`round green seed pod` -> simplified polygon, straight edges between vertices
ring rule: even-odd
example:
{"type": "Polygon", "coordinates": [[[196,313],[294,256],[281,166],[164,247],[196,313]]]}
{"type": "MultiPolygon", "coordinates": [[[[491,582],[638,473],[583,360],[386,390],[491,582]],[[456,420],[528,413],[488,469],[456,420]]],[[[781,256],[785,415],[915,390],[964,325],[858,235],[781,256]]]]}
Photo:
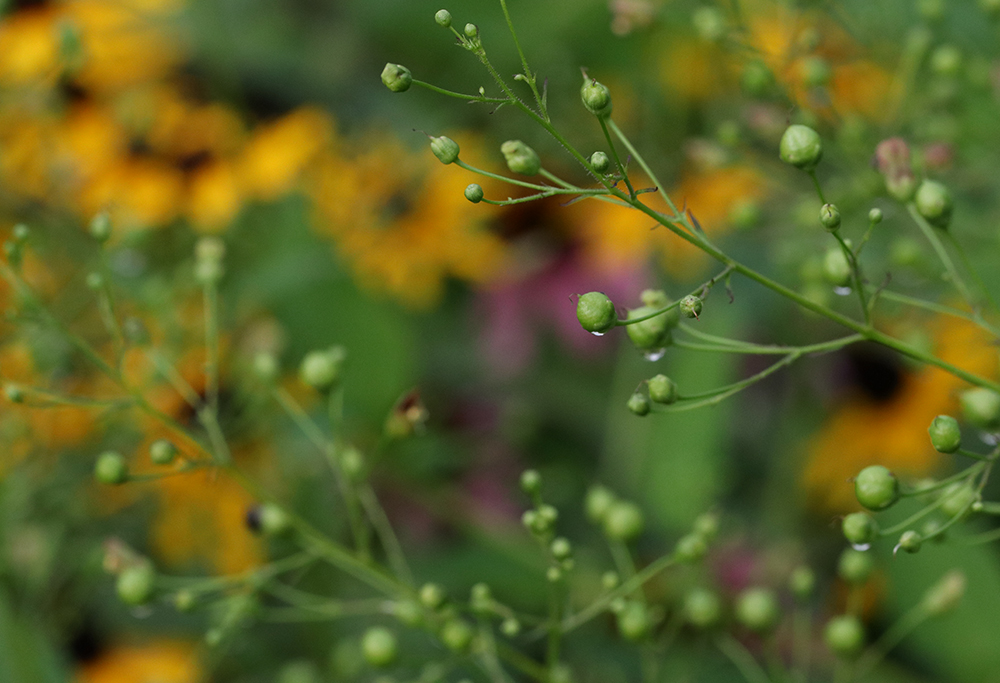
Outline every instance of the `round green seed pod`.
{"type": "Polygon", "coordinates": [[[838,575],[841,579],[850,584],[860,584],[865,582],[871,574],[874,568],[874,563],[869,553],[848,548],[843,551],[838,562],[838,575]]]}
{"type": "Polygon", "coordinates": [[[590,157],[589,161],[595,172],[602,174],[607,172],[610,167],[610,160],[607,154],[601,151],[596,151],[590,157]]]}
{"type": "Polygon", "coordinates": [[[105,280],[102,274],[97,272],[91,272],[86,277],[86,286],[93,291],[97,291],[103,288],[105,284],[105,280]]]}
{"type": "Polygon", "coordinates": [[[941,502],[939,510],[946,516],[953,517],[963,514],[968,514],[975,502],[981,499],[981,495],[972,485],[962,482],[955,482],[943,490],[940,494],[941,502]]]}
{"type": "Polygon", "coordinates": [[[396,637],[393,632],[384,627],[372,627],[365,632],[361,642],[362,650],[365,660],[373,667],[387,667],[396,660],[398,653],[398,646],[396,637]]]}
{"type": "Polygon", "coordinates": [[[960,403],[964,419],[975,427],[986,430],[995,430],[1000,429],[1000,394],[990,389],[980,387],[964,391],[960,397],[960,403]]]}
{"type": "Polygon", "coordinates": [[[685,563],[693,563],[702,559],[706,554],[708,550],[708,546],[705,540],[701,535],[694,533],[683,535],[677,542],[674,551],[674,556],[678,562],[685,563]]]}
{"type": "MultiPolygon", "coordinates": [[[[626,330],[631,341],[637,348],[643,351],[656,351],[670,344],[672,340],[671,327],[671,319],[667,312],[642,321],[627,325],[626,330]]],[[[659,307],[643,306],[629,311],[627,319],[641,318],[656,312],[659,307]]]]}
{"type": "Polygon", "coordinates": [[[847,541],[853,545],[860,546],[866,546],[873,542],[878,536],[878,525],[874,518],[870,515],[864,512],[857,512],[849,514],[845,517],[842,523],[842,530],[847,541]]]}
{"type": "Polygon", "coordinates": [[[634,392],[627,401],[627,407],[629,411],[638,416],[644,416],[648,415],[651,409],[651,405],[649,400],[646,396],[639,392],[634,392]]]}
{"type": "Polygon", "coordinates": [[[822,206],[820,212],[820,220],[825,229],[831,232],[838,230],[841,224],[841,215],[838,208],[835,205],[827,203],[822,206]]]}
{"type": "Polygon", "coordinates": [[[107,212],[100,212],[94,216],[89,225],[89,231],[92,237],[99,242],[104,243],[110,238],[112,231],[112,226],[110,216],[107,212]]]}
{"type": "Polygon", "coordinates": [[[847,286],[851,283],[852,275],[852,271],[850,263],[840,246],[832,247],[825,252],[823,263],[823,277],[831,284],[838,287],[843,287],[847,286]]]}
{"type": "Polygon", "coordinates": [[[717,624],[721,616],[722,608],[721,601],[716,593],[704,588],[695,588],[684,597],[683,610],[686,620],[694,626],[701,629],[705,629],[717,624]]]}
{"type": "Polygon", "coordinates": [[[918,213],[932,225],[942,229],[947,228],[951,221],[953,210],[953,201],[951,193],[945,185],[936,181],[924,180],[917,189],[914,200],[918,213]]]}
{"type": "Polygon", "coordinates": [[[451,138],[445,136],[433,137],[432,135],[430,144],[433,153],[443,164],[447,165],[455,162],[459,157],[460,149],[458,144],[451,138]]]}
{"type": "Polygon", "coordinates": [[[178,612],[187,613],[193,611],[198,604],[198,598],[197,594],[190,590],[186,589],[181,589],[174,596],[173,603],[175,608],[178,612]]]}
{"type": "Polygon", "coordinates": [[[443,605],[446,597],[444,589],[439,584],[431,583],[427,583],[422,586],[419,592],[419,598],[424,607],[430,610],[436,610],[443,605]]]}
{"type": "Polygon", "coordinates": [[[311,351],[303,359],[300,365],[299,374],[301,381],[305,384],[319,391],[329,390],[339,382],[346,357],[345,351],[340,347],[332,347],[328,349],[311,351]]]}
{"type": "Polygon", "coordinates": [[[576,312],[578,321],[585,330],[601,336],[617,324],[617,314],[614,303],[603,293],[594,291],[583,294],[578,299],[576,312]]]}
{"type": "Polygon", "coordinates": [[[168,465],[173,462],[177,454],[177,448],[173,443],[165,439],[160,439],[151,444],[149,450],[150,460],[157,465],[168,465]]]}
{"type": "Polygon", "coordinates": [[[463,31],[466,37],[473,40],[479,38],[479,30],[476,25],[471,23],[467,23],[463,31]]]}
{"type": "Polygon", "coordinates": [[[280,507],[271,503],[265,503],[260,506],[258,511],[260,528],[261,532],[265,535],[270,536],[277,536],[282,534],[289,530],[291,526],[291,521],[287,513],[280,507]]]}
{"type": "Polygon", "coordinates": [[[789,578],[789,589],[795,598],[800,601],[808,600],[812,595],[815,588],[816,580],[815,573],[808,566],[800,565],[793,570],[789,578]]]}
{"type": "Polygon", "coordinates": [[[689,318],[698,318],[702,311],[703,305],[702,299],[693,295],[687,295],[680,300],[679,307],[681,314],[689,318]]]}
{"type": "Polygon", "coordinates": [[[280,365],[277,358],[273,353],[265,352],[259,352],[253,356],[252,367],[253,373],[259,381],[266,383],[271,383],[277,378],[280,372],[280,365]]]}
{"type": "Polygon", "coordinates": [[[913,530],[908,530],[903,532],[897,544],[897,548],[905,551],[909,553],[915,553],[919,551],[923,542],[922,536],[917,532],[913,530]]]}
{"type": "Polygon", "coordinates": [[[641,510],[633,502],[617,500],[608,508],[603,521],[604,533],[610,538],[623,541],[632,540],[641,534],[644,524],[644,520],[641,510]]]}
{"type": "Polygon", "coordinates": [[[456,653],[465,651],[471,643],[474,633],[472,628],[465,620],[458,618],[453,618],[446,621],[441,629],[440,635],[440,639],[448,649],[456,653]]]}
{"type": "Polygon", "coordinates": [[[541,477],[537,470],[530,469],[524,471],[520,478],[520,488],[527,494],[532,495],[538,492],[541,486],[541,477]]]}
{"type": "Polygon", "coordinates": [[[415,627],[421,624],[423,620],[423,615],[420,607],[414,600],[400,600],[392,604],[392,614],[403,624],[410,627],[415,627]]]}
{"type": "Polygon", "coordinates": [[[473,183],[467,186],[464,192],[464,195],[467,200],[474,204],[479,203],[483,200],[485,195],[482,187],[479,184],[473,183]]]}
{"type": "Polygon", "coordinates": [[[827,624],[824,630],[824,641],[829,649],[837,656],[845,658],[854,658],[860,653],[865,644],[865,630],[859,619],[852,615],[840,615],[831,619],[827,624]]]}
{"type": "Polygon", "coordinates": [[[505,158],[508,167],[512,172],[530,176],[538,174],[541,168],[541,162],[537,153],[531,148],[523,142],[519,140],[511,140],[504,142],[501,146],[501,152],[505,158]]]}
{"type": "Polygon", "coordinates": [[[521,631],[521,624],[515,617],[508,617],[503,620],[500,625],[500,630],[502,634],[510,638],[517,636],[521,631]]]}
{"type": "Polygon", "coordinates": [[[135,606],[146,604],[152,599],[155,588],[156,573],[151,563],[147,561],[142,561],[122,569],[116,581],[116,591],[120,600],[126,604],[135,606]]]}
{"type": "Polygon", "coordinates": [[[550,551],[553,557],[559,560],[564,560],[569,558],[572,554],[572,546],[569,540],[563,537],[555,538],[550,545],[550,551]]]}
{"type": "Polygon", "coordinates": [[[960,601],[965,592],[967,582],[964,573],[958,570],[951,570],[927,590],[921,601],[923,608],[932,616],[939,616],[954,609],[960,601]]]}
{"type": "Polygon", "coordinates": [[[823,152],[822,140],[817,132],[808,126],[795,124],[787,128],[781,139],[779,147],[780,158],[785,162],[806,171],[814,169],[821,159],[823,152]]]}
{"type": "Polygon", "coordinates": [[[610,92],[608,88],[594,79],[584,76],[584,81],[580,92],[582,102],[588,111],[598,117],[603,118],[610,116],[613,107],[610,92]]]}
{"type": "Polygon", "coordinates": [[[445,28],[449,28],[452,24],[452,16],[449,11],[445,9],[441,9],[436,12],[435,16],[435,20],[437,24],[445,28]]]}
{"type": "Polygon", "coordinates": [[[855,479],[855,492],[857,499],[861,505],[870,510],[877,511],[888,508],[898,500],[900,492],[898,478],[882,465],[872,465],[862,470],[855,479]]]}
{"type": "Polygon", "coordinates": [[[953,453],[958,450],[961,444],[961,431],[958,422],[955,418],[944,415],[938,415],[932,422],[928,430],[932,445],[938,452],[945,453],[953,453]]]}
{"type": "Polygon", "coordinates": [[[123,456],[119,453],[114,451],[106,451],[98,456],[95,464],[94,475],[98,482],[110,485],[116,485],[124,483],[128,478],[128,467],[127,462],[123,456]]]}
{"type": "Polygon", "coordinates": [[[636,600],[626,601],[625,607],[615,616],[619,632],[624,639],[635,642],[644,639],[649,632],[652,625],[648,609],[644,604],[636,600]]]}
{"type": "Polygon", "coordinates": [[[655,402],[667,405],[674,403],[678,397],[677,387],[675,382],[663,374],[658,374],[648,380],[647,387],[650,399],[655,402]]]}
{"type": "Polygon", "coordinates": [[[876,208],[872,208],[869,213],[868,218],[870,223],[874,225],[880,223],[883,219],[883,213],[880,209],[876,208]]]}
{"type": "Polygon", "coordinates": [[[773,592],[769,589],[761,587],[750,587],[738,595],[735,605],[735,614],[737,621],[750,631],[759,633],[771,630],[777,623],[780,617],[780,611],[777,599],[773,592]]]}
{"type": "Polygon", "coordinates": [[[591,522],[601,524],[604,520],[609,510],[616,501],[615,495],[608,488],[598,485],[589,488],[585,498],[585,508],[586,516],[591,522]]]}
{"type": "Polygon", "coordinates": [[[392,92],[403,92],[409,89],[412,83],[412,74],[406,67],[396,64],[387,63],[384,68],[381,75],[381,79],[384,85],[392,92]]]}

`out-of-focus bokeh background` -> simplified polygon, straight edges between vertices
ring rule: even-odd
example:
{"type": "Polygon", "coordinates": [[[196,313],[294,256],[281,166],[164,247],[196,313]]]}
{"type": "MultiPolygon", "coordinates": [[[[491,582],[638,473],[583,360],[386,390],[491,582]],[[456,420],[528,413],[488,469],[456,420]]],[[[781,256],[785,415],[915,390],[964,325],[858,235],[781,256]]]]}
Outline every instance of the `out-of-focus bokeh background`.
{"type": "MultiPolygon", "coordinates": [[[[294,373],[306,351],[336,343],[349,350],[345,382],[346,430],[362,450],[374,450],[396,401],[416,386],[429,413],[426,432],[385,449],[372,477],[419,578],[438,580],[458,595],[479,580],[518,606],[544,605],[545,583],[519,518],[526,502],[516,483],[522,469],[536,467],[585,568],[600,566],[603,551],[581,512],[585,489],[597,481],[638,502],[647,517],[639,558],[656,557],[703,511],[722,512],[725,539],[708,560],[710,581],[729,596],[751,582],[779,582],[797,562],[810,562],[821,578],[820,606],[833,614],[846,598],[834,568],[843,543],[834,518],[857,507],[848,478],[875,461],[912,476],[947,473],[956,464],[928,444],[925,427],[936,414],[955,411],[959,381],[869,347],[808,359],[716,407],[670,415],[633,416],[624,403],[641,380],[663,371],[690,394],[760,371],[763,360],[674,349],[651,364],[617,332],[596,339],[578,327],[573,295],[600,289],[622,307],[638,305],[640,290],[659,286],[676,298],[713,274],[713,264],[640,214],[597,202],[538,202],[503,209],[465,201],[464,186],[481,181],[489,198],[505,198],[515,190],[436,161],[425,134],[453,136],[467,162],[501,173],[500,142],[515,137],[535,147],[549,171],[586,184],[584,172],[542,131],[512,109],[464,104],[419,88],[393,95],[378,80],[385,61],[405,64],[418,79],[460,92],[494,91],[487,72],[432,19],[439,6],[420,0],[34,0],[6,0],[0,20],[0,229],[24,222],[32,231],[23,271],[60,318],[86,338],[109,345],[85,278],[102,258],[84,228],[96,213],[107,210],[115,229],[105,263],[123,313],[144,319],[156,344],[197,391],[204,386],[200,293],[188,262],[199,235],[225,239],[223,419],[237,458],[303,515],[335,535],[343,530],[330,477],[303,437],[247,385],[249,358],[262,349],[281,356],[289,390],[310,404],[294,373]]],[[[655,168],[670,192],[724,248],[796,289],[854,315],[854,297],[839,297],[820,275],[826,236],[816,221],[819,204],[808,177],[778,162],[776,143],[790,120],[814,125],[828,144],[819,177],[844,216],[845,234],[859,240],[872,206],[886,213],[866,252],[873,281],[888,273],[900,291],[947,300],[937,264],[903,209],[889,199],[871,157],[882,138],[904,136],[922,173],[950,183],[958,201],[953,231],[996,292],[1000,54],[990,3],[628,0],[508,0],[525,53],[546,84],[554,123],[583,151],[605,148],[601,130],[579,102],[580,67],[612,88],[615,118],[655,168]]],[[[215,655],[200,646],[208,616],[121,606],[101,565],[103,540],[120,537],[172,574],[238,573],[281,553],[245,528],[251,496],[229,479],[199,473],[110,490],[90,482],[95,453],[114,447],[138,461],[162,428],[88,407],[34,408],[5,402],[0,416],[0,681],[165,683],[371,680],[347,647],[370,620],[255,625],[215,655]]],[[[896,653],[889,669],[898,681],[1000,681],[1000,558],[995,547],[954,543],[893,560],[887,549],[865,594],[865,619],[878,634],[947,569],[960,566],[969,578],[969,597],[955,613],[923,627],[896,653]]],[[[3,322],[2,379],[77,395],[106,396],[111,388],[60,334],[28,317],[3,322]]],[[[720,286],[707,300],[698,329],[763,343],[810,343],[841,333],[745,280],[732,280],[732,303],[720,286]]],[[[998,350],[972,326],[885,303],[884,325],[970,370],[995,377],[998,350]]],[[[582,681],[637,681],[635,666],[601,623],[566,647],[582,681]]],[[[520,68],[498,2],[463,0],[450,8],[458,26],[475,22],[493,62],[507,75],[520,68]]],[[[667,671],[678,680],[737,680],[714,653],[691,646],[667,656],[667,671]]],[[[124,370],[164,413],[187,425],[196,417],[153,369],[129,357],[124,370]]],[[[663,597],[682,591],[687,575],[656,586],[663,597]]],[[[314,578],[314,590],[339,590],[336,576],[314,578]]],[[[3,288],[4,306],[24,303],[3,288]]]]}

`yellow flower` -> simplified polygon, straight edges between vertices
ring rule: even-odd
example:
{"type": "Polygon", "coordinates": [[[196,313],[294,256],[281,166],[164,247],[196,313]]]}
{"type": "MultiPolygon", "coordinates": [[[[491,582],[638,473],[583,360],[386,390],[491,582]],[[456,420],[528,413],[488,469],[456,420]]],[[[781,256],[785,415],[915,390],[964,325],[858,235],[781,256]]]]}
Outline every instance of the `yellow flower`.
{"type": "Polygon", "coordinates": [[[333,122],[329,115],[316,108],[303,107],[271,123],[257,127],[242,152],[239,164],[242,183],[248,194],[260,199],[271,200],[288,192],[301,174],[334,140],[333,122]]]}
{"type": "Polygon", "coordinates": [[[76,673],[75,683],[196,683],[203,678],[194,646],[178,641],[158,640],[143,644],[118,646],[108,651],[95,660],[80,667],[76,673]]]}

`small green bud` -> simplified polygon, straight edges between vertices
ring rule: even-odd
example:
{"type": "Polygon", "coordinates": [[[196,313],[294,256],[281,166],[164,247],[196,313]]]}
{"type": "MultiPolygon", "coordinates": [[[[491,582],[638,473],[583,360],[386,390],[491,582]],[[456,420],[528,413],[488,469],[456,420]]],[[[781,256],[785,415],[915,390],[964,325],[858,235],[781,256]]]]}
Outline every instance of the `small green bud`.
{"type": "Polygon", "coordinates": [[[459,618],[452,618],[445,622],[441,629],[440,635],[440,639],[448,649],[456,653],[465,651],[469,646],[474,635],[472,627],[464,620],[459,618]]]}
{"type": "Polygon", "coordinates": [[[436,12],[435,16],[435,20],[437,24],[445,28],[451,27],[452,23],[452,16],[449,11],[445,9],[441,9],[436,12]]]}
{"type": "Polygon", "coordinates": [[[460,150],[458,144],[453,140],[445,136],[434,137],[430,137],[432,153],[444,164],[447,165],[456,161],[459,157],[460,150]]]}
{"type": "Polygon", "coordinates": [[[705,540],[701,535],[694,533],[690,533],[680,538],[677,543],[674,550],[674,556],[678,562],[685,563],[693,563],[698,561],[704,557],[708,550],[707,544],[705,540]]]}
{"type": "Polygon", "coordinates": [[[554,566],[550,566],[546,571],[546,579],[551,583],[556,583],[562,580],[563,576],[563,572],[560,567],[554,566]]]}
{"type": "Polygon", "coordinates": [[[86,277],[86,285],[90,290],[95,291],[101,290],[104,286],[105,282],[103,275],[98,272],[90,272],[86,277]]]}
{"type": "Polygon", "coordinates": [[[568,539],[559,536],[558,538],[554,539],[550,545],[550,551],[553,557],[559,560],[564,560],[568,558],[572,555],[572,546],[568,539]]]}
{"type": "Polygon", "coordinates": [[[640,417],[648,415],[651,409],[651,405],[649,400],[646,396],[639,392],[634,392],[627,401],[627,407],[630,412],[640,417]]]}
{"type": "Polygon", "coordinates": [[[823,263],[823,274],[825,279],[831,284],[838,287],[844,287],[850,284],[852,276],[852,271],[850,263],[840,246],[832,247],[825,252],[823,263]]]}
{"type": "Polygon", "coordinates": [[[856,512],[850,514],[845,517],[842,523],[842,530],[847,541],[853,545],[858,546],[867,546],[873,542],[878,536],[878,527],[877,523],[873,517],[867,513],[863,512],[856,512]]]}
{"type": "Polygon", "coordinates": [[[110,485],[115,485],[124,483],[128,478],[128,466],[126,460],[120,453],[113,451],[107,451],[99,455],[95,464],[94,475],[98,482],[110,485]]]}
{"type": "Polygon", "coordinates": [[[398,654],[398,648],[396,636],[388,629],[384,627],[372,627],[365,632],[362,638],[361,645],[364,658],[373,667],[386,667],[394,662],[398,654]]]}
{"type": "Polygon", "coordinates": [[[615,496],[610,490],[605,487],[597,485],[590,488],[587,492],[585,499],[585,509],[587,518],[594,523],[602,523],[609,510],[616,500],[615,496]]]}
{"type": "Polygon", "coordinates": [[[945,453],[953,453],[959,449],[961,442],[961,431],[958,422],[955,418],[944,415],[938,415],[932,422],[928,430],[932,445],[938,452],[945,453]]]}
{"type": "Polygon", "coordinates": [[[917,189],[914,200],[918,213],[933,226],[943,229],[947,228],[951,221],[953,210],[953,201],[951,193],[945,185],[936,181],[924,180],[917,189]]]}
{"type": "Polygon", "coordinates": [[[874,564],[870,553],[848,548],[843,551],[838,562],[838,576],[847,583],[854,584],[859,584],[863,583],[867,580],[874,568],[874,564]]]}
{"type": "Polygon", "coordinates": [[[513,172],[529,176],[538,174],[541,168],[541,162],[539,156],[535,151],[520,140],[508,140],[501,145],[501,151],[504,156],[509,169],[513,172]]]}
{"type": "Polygon", "coordinates": [[[185,613],[193,611],[198,603],[198,595],[189,589],[181,589],[174,595],[173,602],[175,609],[179,612],[185,613]]]}
{"type": "Polygon", "coordinates": [[[611,299],[601,292],[589,292],[579,296],[576,313],[578,321],[585,330],[597,335],[602,335],[615,326],[617,322],[617,314],[614,304],[611,299]]]}
{"type": "Polygon", "coordinates": [[[723,15],[717,8],[709,6],[703,6],[696,9],[692,14],[692,22],[695,29],[699,36],[704,40],[713,42],[719,40],[725,35],[726,29],[725,19],[723,15]]]}
{"type": "Polygon", "coordinates": [[[110,238],[112,231],[112,226],[110,216],[107,212],[100,212],[94,216],[89,225],[89,231],[91,236],[97,241],[101,243],[105,242],[110,238]]]}
{"type": "Polygon", "coordinates": [[[491,591],[488,585],[484,583],[478,583],[473,585],[470,591],[470,598],[469,600],[472,611],[478,614],[487,614],[493,609],[494,603],[491,591]]]}
{"type": "Polygon", "coordinates": [[[787,128],[781,139],[779,148],[780,157],[783,161],[806,171],[814,169],[821,159],[823,152],[822,140],[817,132],[810,127],[799,124],[793,124],[787,128]]]}
{"type": "Polygon", "coordinates": [[[883,219],[883,213],[880,209],[876,208],[872,208],[869,213],[868,217],[870,224],[875,225],[880,223],[883,219]]]}
{"type": "Polygon", "coordinates": [[[520,488],[527,494],[532,495],[536,494],[540,491],[541,483],[541,477],[537,470],[530,469],[523,472],[520,478],[520,488]]]}
{"type": "Polygon", "coordinates": [[[412,74],[406,67],[396,64],[387,63],[384,68],[381,74],[381,79],[384,85],[392,92],[403,92],[409,89],[412,83],[412,74]]]}
{"type": "Polygon", "coordinates": [[[29,227],[22,223],[17,223],[12,230],[12,237],[15,242],[23,244],[27,239],[30,233],[29,227]]]}
{"type": "Polygon", "coordinates": [[[278,361],[274,354],[267,352],[259,352],[253,357],[252,366],[253,373],[260,381],[268,383],[273,382],[278,376],[280,369],[278,361]]]}
{"type": "Polygon", "coordinates": [[[719,529],[719,514],[712,512],[700,514],[695,520],[693,526],[693,532],[701,537],[707,542],[712,541],[718,533],[719,529]]]}
{"type": "Polygon", "coordinates": [[[735,615],[738,622],[748,629],[754,632],[767,632],[775,626],[780,616],[780,612],[777,599],[773,592],[769,589],[760,587],[752,587],[743,591],[737,598],[735,606],[735,615]]]}
{"type": "Polygon", "coordinates": [[[943,514],[949,517],[967,514],[975,503],[980,500],[981,495],[974,486],[964,482],[955,482],[947,487],[940,495],[941,500],[940,509],[943,514]]]}
{"type": "Polygon", "coordinates": [[[865,645],[865,634],[864,629],[859,619],[852,615],[841,615],[833,618],[828,622],[824,630],[824,641],[829,649],[837,656],[845,658],[852,658],[858,655],[865,645]]]}
{"type": "Polygon", "coordinates": [[[805,601],[811,596],[815,588],[816,580],[815,573],[808,566],[800,565],[793,570],[789,578],[789,589],[795,598],[800,601],[805,601]]]}
{"type": "Polygon", "coordinates": [[[280,507],[271,503],[264,503],[259,508],[259,524],[261,532],[265,535],[270,536],[277,536],[286,532],[291,527],[291,521],[287,513],[280,507]]]}
{"type": "Polygon", "coordinates": [[[210,261],[215,262],[221,262],[224,258],[226,249],[225,242],[221,239],[217,237],[202,237],[195,243],[195,261],[204,262],[210,261]]]}
{"type": "Polygon", "coordinates": [[[934,73],[940,76],[955,78],[960,73],[962,65],[962,55],[960,50],[954,45],[942,45],[935,49],[932,53],[929,61],[931,69],[934,73]]]}
{"type": "Polygon", "coordinates": [[[416,627],[422,622],[423,616],[420,606],[415,602],[411,600],[401,600],[392,604],[392,612],[396,619],[403,624],[412,627],[416,627]]]}
{"type": "Polygon", "coordinates": [[[223,278],[225,270],[221,261],[213,260],[200,260],[195,262],[194,275],[197,282],[204,285],[216,284],[223,278]]]}
{"type": "Polygon", "coordinates": [[[590,163],[596,173],[603,174],[609,170],[610,166],[610,160],[607,154],[601,151],[596,151],[591,156],[589,160],[590,163]]]}
{"type": "MultiPolygon", "coordinates": [[[[673,308],[674,314],[667,312],[639,322],[627,325],[626,331],[633,344],[639,349],[643,351],[653,352],[663,348],[672,342],[672,335],[671,330],[679,318],[679,310],[673,308]]],[[[638,308],[629,310],[627,319],[635,319],[655,313],[660,307],[642,306],[638,308]]]]}
{"type": "Polygon", "coordinates": [[[500,625],[500,630],[502,634],[510,638],[517,636],[521,630],[521,624],[515,617],[508,617],[503,620],[500,625]]]}
{"type": "Polygon", "coordinates": [[[613,590],[619,586],[621,581],[620,577],[616,571],[608,571],[602,574],[601,581],[602,586],[605,591],[609,591],[613,590]]]}
{"type": "Polygon", "coordinates": [[[604,533],[612,539],[626,541],[636,538],[642,531],[644,524],[642,512],[634,503],[626,501],[615,501],[606,512],[603,522],[604,533]]]}
{"type": "Polygon", "coordinates": [[[7,383],[4,387],[4,394],[9,401],[16,404],[23,403],[25,399],[25,395],[23,389],[18,385],[11,383],[7,383]]]}
{"type": "Polygon", "coordinates": [[[695,588],[686,595],[683,604],[683,610],[686,620],[694,626],[701,629],[709,628],[719,621],[722,609],[721,602],[717,594],[710,590],[703,588],[695,588]]]}
{"type": "Polygon", "coordinates": [[[585,75],[583,84],[580,91],[582,102],[589,112],[601,118],[609,117],[613,107],[610,92],[608,88],[594,79],[590,78],[585,75]]]}
{"type": "Polygon", "coordinates": [[[476,25],[468,22],[464,28],[464,35],[470,39],[474,39],[478,38],[479,34],[479,30],[476,25]]]}
{"type": "Polygon", "coordinates": [[[662,374],[658,374],[647,381],[647,387],[650,399],[655,402],[668,405],[676,402],[678,395],[676,383],[666,376],[662,374]]]}
{"type": "Polygon", "coordinates": [[[430,610],[436,610],[443,605],[446,597],[444,590],[439,584],[431,583],[426,583],[421,588],[419,592],[419,598],[424,607],[430,610]]]}
{"type": "Polygon", "coordinates": [[[964,418],[969,423],[978,428],[990,431],[1000,429],[1000,394],[988,388],[975,388],[963,392],[960,397],[960,403],[964,418]]]}
{"type": "Polygon", "coordinates": [[[855,480],[855,492],[857,499],[861,505],[870,510],[877,511],[888,508],[898,500],[900,494],[898,478],[882,465],[873,465],[863,469],[857,476],[855,480]]]}
{"type": "Polygon", "coordinates": [[[698,319],[703,307],[702,299],[693,295],[687,295],[680,300],[679,307],[680,311],[685,317],[698,319]]]}
{"type": "Polygon", "coordinates": [[[816,88],[824,86],[828,84],[832,75],[832,70],[828,61],[818,56],[813,55],[805,59],[802,64],[802,76],[804,85],[809,88],[816,88]]]}
{"type": "Polygon", "coordinates": [[[896,549],[901,549],[909,553],[915,553],[919,551],[923,542],[922,536],[917,532],[913,530],[908,530],[903,532],[897,544],[896,549]]]}
{"type": "Polygon", "coordinates": [[[168,465],[172,463],[177,453],[177,447],[171,442],[165,439],[161,439],[153,442],[150,446],[149,451],[150,458],[153,463],[157,465],[168,465]]]}
{"type": "Polygon", "coordinates": [[[749,94],[756,97],[764,95],[771,88],[774,83],[774,76],[764,62],[757,60],[753,60],[746,64],[741,76],[741,84],[744,90],[749,94]]]}
{"type": "Polygon", "coordinates": [[[616,615],[616,619],[619,632],[624,639],[634,642],[641,640],[648,634],[652,625],[648,609],[643,603],[636,600],[631,600],[626,602],[625,608],[616,615]]]}
{"type": "Polygon", "coordinates": [[[301,362],[299,374],[303,383],[319,391],[329,390],[339,382],[343,365],[346,358],[346,351],[341,347],[335,346],[324,350],[317,350],[307,353],[301,362]]]}
{"type": "Polygon", "coordinates": [[[467,200],[474,204],[479,203],[484,199],[484,190],[479,184],[473,183],[467,186],[464,193],[467,200]]]}
{"type": "Polygon", "coordinates": [[[155,586],[156,574],[153,566],[147,559],[124,568],[118,576],[116,583],[116,591],[120,600],[128,605],[136,606],[148,603],[153,597],[155,586]]]}
{"type": "Polygon", "coordinates": [[[835,205],[827,203],[822,206],[820,212],[820,220],[822,224],[828,231],[833,232],[837,230],[841,224],[841,215],[838,209],[835,205]]]}
{"type": "Polygon", "coordinates": [[[551,505],[544,504],[538,507],[537,512],[539,518],[539,522],[543,525],[545,529],[549,529],[555,524],[558,519],[558,510],[551,505]]]}
{"type": "Polygon", "coordinates": [[[966,577],[960,570],[953,570],[945,574],[942,579],[928,589],[921,600],[921,606],[932,616],[939,616],[955,608],[963,596],[966,588],[966,577]]]}

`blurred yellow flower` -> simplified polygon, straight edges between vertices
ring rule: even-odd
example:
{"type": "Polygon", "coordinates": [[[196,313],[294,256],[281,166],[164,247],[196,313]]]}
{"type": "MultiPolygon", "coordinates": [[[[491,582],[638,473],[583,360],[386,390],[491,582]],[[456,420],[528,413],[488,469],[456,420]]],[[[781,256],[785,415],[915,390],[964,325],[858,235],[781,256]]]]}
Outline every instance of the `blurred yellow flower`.
{"type": "Polygon", "coordinates": [[[194,646],[179,641],[159,640],[139,645],[122,645],[109,650],[95,660],[80,667],[76,673],[75,683],[197,683],[203,678],[194,646]]]}

